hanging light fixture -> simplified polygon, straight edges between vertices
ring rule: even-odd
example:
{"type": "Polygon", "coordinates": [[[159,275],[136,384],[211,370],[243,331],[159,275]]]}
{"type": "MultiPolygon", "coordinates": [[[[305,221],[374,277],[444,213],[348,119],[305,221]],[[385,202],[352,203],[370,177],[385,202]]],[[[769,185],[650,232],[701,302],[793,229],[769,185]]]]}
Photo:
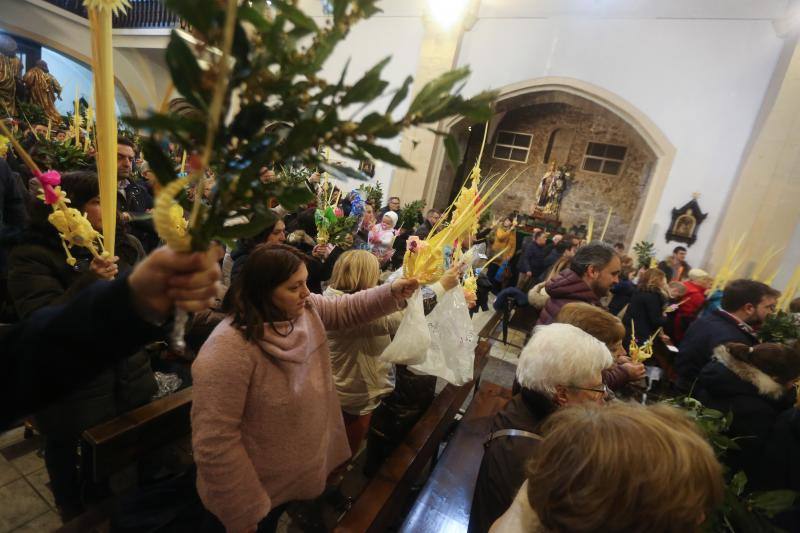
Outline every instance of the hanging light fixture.
{"type": "Polygon", "coordinates": [[[464,16],[469,0],[428,0],[428,11],[433,20],[443,28],[441,29],[449,30],[453,28],[464,16]]]}

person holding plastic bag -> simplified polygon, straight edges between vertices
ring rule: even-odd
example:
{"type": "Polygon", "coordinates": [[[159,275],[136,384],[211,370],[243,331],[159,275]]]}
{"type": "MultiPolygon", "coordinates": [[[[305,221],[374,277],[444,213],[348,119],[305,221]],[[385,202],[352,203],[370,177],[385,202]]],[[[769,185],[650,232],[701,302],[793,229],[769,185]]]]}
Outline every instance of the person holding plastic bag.
{"type": "Polygon", "coordinates": [[[310,293],[306,285],[308,256],[286,245],[261,245],[252,251],[233,287],[225,309],[227,316],[204,344],[193,366],[192,442],[197,471],[197,489],[204,506],[210,511],[204,531],[274,531],[288,501],[314,499],[324,491],[328,475],[351,456],[332,376],[326,330],[349,329],[397,311],[418,287],[417,280],[400,279],[386,285],[331,299],[310,293]]]}
{"type": "MultiPolygon", "coordinates": [[[[372,413],[379,405],[381,398],[391,393],[394,387],[394,369],[392,364],[377,358],[390,343],[390,336],[395,334],[403,316],[402,312],[396,312],[355,327],[327,332],[334,380],[345,423],[345,427],[351,451],[355,455],[366,435],[372,413]]],[[[330,284],[324,293],[325,297],[333,299],[346,294],[355,294],[373,288],[379,283],[380,267],[377,258],[369,252],[362,250],[351,250],[341,255],[334,268],[330,284]]],[[[432,287],[435,293],[443,295],[458,284],[457,270],[446,274],[432,287]]]]}

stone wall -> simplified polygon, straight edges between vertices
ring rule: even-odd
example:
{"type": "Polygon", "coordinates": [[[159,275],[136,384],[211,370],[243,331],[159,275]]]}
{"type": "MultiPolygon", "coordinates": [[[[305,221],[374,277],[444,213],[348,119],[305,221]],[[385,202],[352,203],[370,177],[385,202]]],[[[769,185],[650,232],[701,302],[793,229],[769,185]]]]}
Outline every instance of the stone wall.
{"type": "MultiPolygon", "coordinates": [[[[488,141],[481,166],[484,176],[508,170],[511,175],[523,174],[493,206],[492,211],[496,216],[516,210],[525,213],[532,212],[537,187],[550,162],[543,160],[552,132],[559,129],[550,157],[560,166],[566,164],[573,166],[572,179],[563,197],[559,217],[565,227],[587,223],[590,214],[595,214],[595,236],[599,236],[609,208],[613,206],[613,212],[605,240],[609,242],[623,241],[627,244],[640,212],[651,167],[656,157],[635,130],[614,114],[599,105],[577,96],[557,91],[530,94],[509,109],[497,129],[531,134],[533,138],[528,161],[523,164],[493,158],[496,136],[488,141]],[[626,146],[627,152],[620,172],[617,176],[582,171],[581,167],[588,141],[626,146]]],[[[481,141],[473,136],[468,147],[465,169],[471,168],[481,141]]]]}

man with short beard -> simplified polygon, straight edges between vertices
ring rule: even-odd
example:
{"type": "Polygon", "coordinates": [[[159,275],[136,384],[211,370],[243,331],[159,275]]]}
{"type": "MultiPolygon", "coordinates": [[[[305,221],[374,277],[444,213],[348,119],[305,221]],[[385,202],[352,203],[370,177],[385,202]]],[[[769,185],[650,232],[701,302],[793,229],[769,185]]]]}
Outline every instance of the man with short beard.
{"type": "Polygon", "coordinates": [[[571,302],[585,302],[593,305],[600,306],[600,299],[609,294],[610,287],[619,281],[619,276],[621,269],[621,260],[613,247],[602,242],[592,242],[579,248],[572,260],[569,268],[564,270],[545,285],[545,291],[550,297],[540,315],[537,325],[544,325],[551,324],[562,307],[571,302]]]}
{"type": "Polygon", "coordinates": [[[118,209],[122,221],[130,225],[130,233],[137,238],[148,253],[159,245],[159,240],[152,221],[145,216],[152,210],[154,202],[145,185],[136,181],[134,177],[134,163],[136,156],[135,144],[127,138],[119,137],[117,147],[118,209]]]}
{"type": "Polygon", "coordinates": [[[746,279],[739,279],[730,282],[725,288],[722,297],[721,308],[694,321],[688,329],[679,347],[680,349],[675,361],[675,369],[678,374],[678,387],[685,391],[690,391],[700,371],[711,359],[711,355],[716,347],[729,342],[737,342],[752,346],[759,343],[756,332],[770,314],[774,313],[780,292],[763,283],[746,279]]]}

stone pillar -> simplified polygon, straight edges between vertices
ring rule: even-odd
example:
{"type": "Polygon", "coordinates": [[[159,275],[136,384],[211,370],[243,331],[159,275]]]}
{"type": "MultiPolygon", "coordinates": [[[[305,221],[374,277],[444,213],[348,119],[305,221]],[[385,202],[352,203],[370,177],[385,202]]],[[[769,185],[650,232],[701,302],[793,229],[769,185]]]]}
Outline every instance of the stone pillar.
{"type": "MultiPolygon", "coordinates": [[[[401,137],[400,153],[414,168],[415,170],[395,169],[388,195],[400,197],[402,203],[423,199],[429,207],[433,205],[439,169],[444,151],[443,140],[424,128],[413,127],[406,130],[401,137]]],[[[425,31],[420,50],[420,56],[411,95],[416,95],[425,84],[455,67],[457,63],[459,49],[464,31],[474,20],[474,15],[477,11],[478,0],[471,0],[461,21],[448,30],[442,28],[426,14],[424,18],[425,31]]]]}
{"type": "MultiPolygon", "coordinates": [[[[751,139],[750,147],[742,163],[737,181],[730,195],[728,205],[719,225],[709,263],[710,272],[715,273],[724,260],[730,246],[746,234],[742,248],[744,256],[734,261],[745,260],[736,276],[747,276],[771,247],[788,247],[800,221],[800,48],[796,35],[788,38],[784,56],[789,61],[778,65],[775,76],[766,97],[761,116],[751,139]]],[[[783,262],[782,271],[773,285],[780,289],[796,266],[786,264],[793,254],[786,251],[781,261],[775,258],[766,270],[771,275],[783,262]]]]}

